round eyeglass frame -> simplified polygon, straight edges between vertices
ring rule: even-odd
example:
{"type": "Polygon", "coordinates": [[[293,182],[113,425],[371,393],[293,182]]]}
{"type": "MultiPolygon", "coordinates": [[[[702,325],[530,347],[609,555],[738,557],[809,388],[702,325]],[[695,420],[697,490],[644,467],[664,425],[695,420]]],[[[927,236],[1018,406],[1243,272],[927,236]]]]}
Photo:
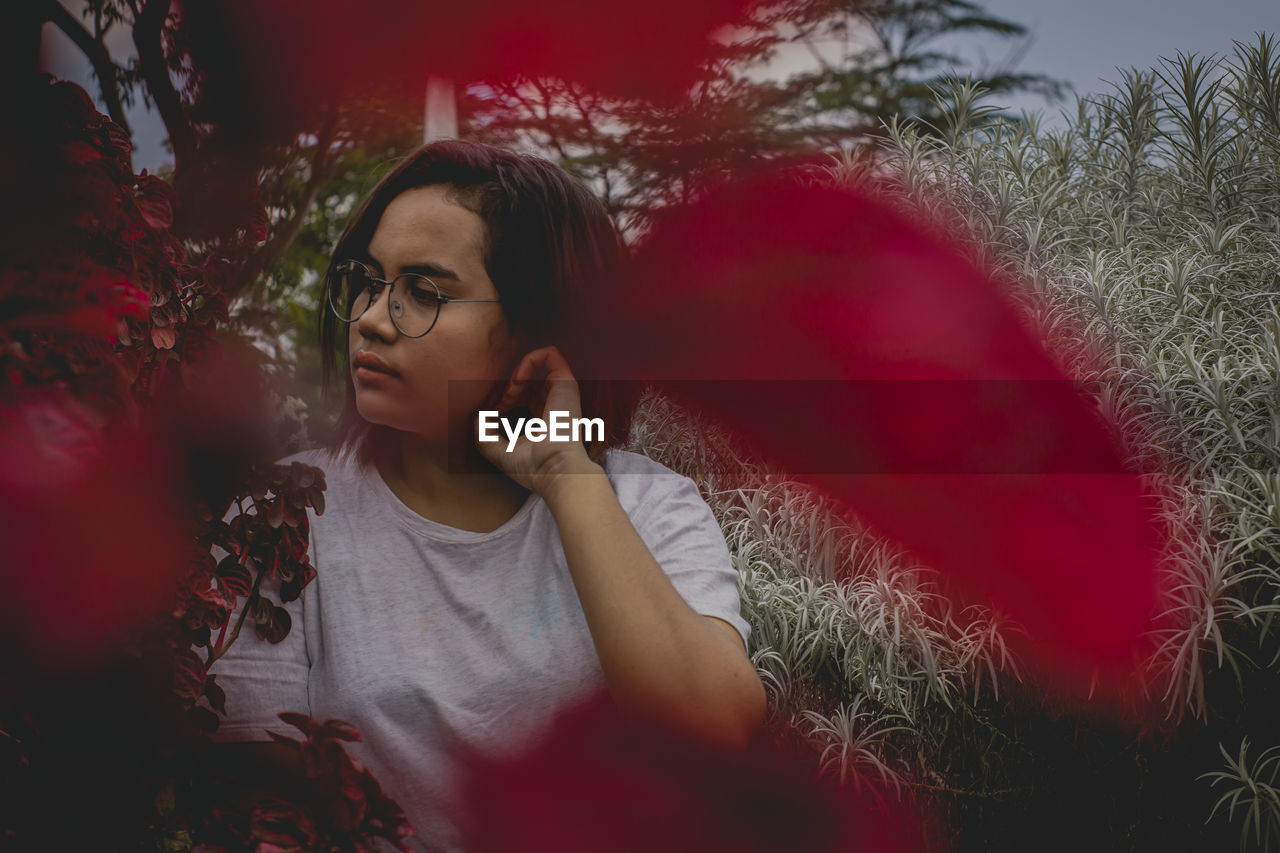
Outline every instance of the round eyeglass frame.
{"type": "MultiPolygon", "coordinates": [[[[446,303],[481,302],[501,302],[501,299],[469,299],[452,297],[442,294],[437,284],[429,277],[416,273],[403,273],[390,281],[377,277],[368,266],[356,260],[346,260],[334,265],[334,273],[357,268],[363,271],[371,284],[385,285],[394,294],[395,283],[405,278],[416,279],[427,282],[435,295],[435,314],[429,326],[424,332],[417,334],[409,334],[399,324],[392,310],[392,300],[390,296],[387,301],[387,310],[392,323],[400,334],[409,338],[420,338],[429,333],[438,321],[441,306],[446,303]]],[[[326,301],[333,314],[342,322],[350,324],[356,322],[376,303],[379,294],[374,294],[368,306],[357,315],[347,318],[335,303],[336,292],[335,283],[336,276],[330,276],[326,288],[326,301]]]]}

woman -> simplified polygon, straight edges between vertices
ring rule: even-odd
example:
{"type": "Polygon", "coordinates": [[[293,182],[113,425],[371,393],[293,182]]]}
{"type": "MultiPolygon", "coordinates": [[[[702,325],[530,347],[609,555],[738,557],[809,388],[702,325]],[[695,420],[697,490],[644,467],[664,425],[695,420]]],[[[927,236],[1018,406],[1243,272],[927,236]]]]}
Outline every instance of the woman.
{"type": "Polygon", "coordinates": [[[617,449],[626,436],[635,397],[603,384],[580,389],[571,369],[573,330],[592,319],[592,296],[616,284],[621,243],[600,202],[550,162],[485,146],[450,141],[421,147],[381,181],[359,208],[335,249],[320,329],[327,372],[342,332],[346,332],[347,398],[333,448],[290,457],[326,469],[326,512],[311,518],[311,555],[318,576],[290,606],[293,629],[283,643],[271,645],[245,634],[212,669],[227,694],[227,713],[217,736],[223,740],[267,740],[269,731],[296,735],[274,715],[288,709],[353,722],[364,738],[348,747],[406,811],[421,849],[456,849],[460,844],[453,820],[451,746],[462,745],[496,753],[519,746],[568,703],[605,688],[623,711],[662,716],[729,744],[744,744],[765,712],[764,690],[745,651],[749,627],[739,612],[737,577],[716,521],[692,481],[640,455],[617,449]],[[605,429],[588,440],[536,441],[528,434],[479,442],[481,411],[551,417],[552,412],[600,419],[605,429]]]}

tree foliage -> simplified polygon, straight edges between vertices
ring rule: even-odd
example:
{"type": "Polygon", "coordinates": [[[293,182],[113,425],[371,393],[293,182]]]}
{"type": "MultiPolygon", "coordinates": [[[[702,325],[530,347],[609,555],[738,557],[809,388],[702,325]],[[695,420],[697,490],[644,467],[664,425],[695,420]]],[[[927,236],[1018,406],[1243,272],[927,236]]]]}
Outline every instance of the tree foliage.
{"type": "MultiPolygon", "coordinates": [[[[2,140],[15,159],[2,177],[8,199],[22,214],[0,238],[0,363],[7,380],[0,405],[1,535],[8,555],[1,580],[6,631],[0,641],[5,667],[0,703],[4,790],[18,792],[0,811],[5,838],[22,849],[150,849],[161,843],[187,847],[236,815],[212,816],[204,750],[228,698],[209,668],[235,641],[280,642],[292,628],[282,603],[295,599],[315,575],[307,554],[307,511],[323,512],[324,473],[301,465],[274,466],[294,426],[267,415],[270,393],[257,374],[239,369],[216,337],[229,320],[226,295],[215,285],[226,266],[266,235],[252,221],[225,231],[193,253],[173,232],[183,200],[158,176],[132,173],[124,130],[96,111],[80,87],[31,75],[19,93],[26,121],[2,140]],[[258,638],[239,637],[250,617],[258,638]],[[66,820],[66,802],[76,803],[77,820],[66,820]]],[[[348,760],[333,771],[361,785],[339,789],[338,800],[358,793],[362,805],[342,826],[320,821],[316,831],[325,843],[357,850],[376,835],[399,840],[394,804],[380,800],[366,773],[348,760]]]]}
{"type": "Polygon", "coordinates": [[[1062,85],[1041,74],[1017,72],[1006,66],[974,67],[957,48],[970,38],[1019,39],[1028,35],[1023,25],[987,14],[979,4],[960,0],[833,0],[812,0],[787,6],[782,20],[795,29],[790,39],[809,46],[820,67],[792,78],[803,98],[800,110],[811,124],[810,133],[832,144],[856,135],[880,135],[892,119],[927,131],[950,105],[936,96],[950,80],[975,77],[992,96],[1031,91],[1053,99],[1062,96],[1062,85]],[[838,38],[843,44],[834,59],[827,59],[816,45],[838,38]]]}
{"type": "Polygon", "coordinates": [[[942,84],[965,70],[996,94],[1031,90],[1051,96],[1061,95],[1061,85],[1041,75],[1018,73],[1002,68],[972,69],[960,54],[937,45],[970,36],[1010,39],[1026,35],[1022,26],[985,14],[978,5],[957,0],[842,2],[814,1],[759,4],[720,40],[694,86],[663,101],[603,97],[570,80],[525,78],[470,87],[461,109],[465,137],[539,150],[596,188],[616,221],[628,234],[642,233],[654,213],[667,205],[685,203],[699,180],[730,177],[769,162],[810,158],[831,147],[879,137],[892,117],[926,128],[947,108],[933,97],[942,84]],[[767,69],[782,49],[806,44],[817,67],[782,79],[767,69]],[[820,45],[833,36],[845,38],[845,46],[835,55],[820,45]]]}

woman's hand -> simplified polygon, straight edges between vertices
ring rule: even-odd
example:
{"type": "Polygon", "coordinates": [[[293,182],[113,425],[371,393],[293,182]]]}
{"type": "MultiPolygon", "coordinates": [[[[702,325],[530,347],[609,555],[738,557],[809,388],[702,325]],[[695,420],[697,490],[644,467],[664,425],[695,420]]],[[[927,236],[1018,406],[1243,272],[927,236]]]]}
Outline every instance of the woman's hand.
{"type": "MultiPolygon", "coordinates": [[[[496,430],[498,441],[480,441],[480,422],[478,414],[473,427],[473,437],[481,455],[518,483],[545,498],[564,484],[565,478],[580,474],[603,473],[603,469],[591,460],[582,441],[552,441],[549,436],[540,441],[530,440],[521,424],[518,437],[513,443],[506,428],[517,429],[517,418],[506,418],[506,426],[499,424],[496,430]]],[[[513,371],[503,397],[498,402],[498,411],[504,414],[514,407],[524,405],[536,417],[549,424],[553,412],[568,413],[561,416],[570,422],[581,417],[580,389],[565,358],[555,346],[549,346],[528,352],[513,371]]]]}

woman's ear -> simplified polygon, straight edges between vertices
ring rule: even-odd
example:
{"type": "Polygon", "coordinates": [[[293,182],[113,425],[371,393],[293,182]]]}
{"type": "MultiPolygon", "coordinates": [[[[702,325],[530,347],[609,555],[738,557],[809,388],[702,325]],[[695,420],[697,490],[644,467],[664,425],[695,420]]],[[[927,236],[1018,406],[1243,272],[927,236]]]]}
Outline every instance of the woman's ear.
{"type": "Polygon", "coordinates": [[[522,335],[515,335],[508,333],[501,347],[501,360],[504,366],[504,378],[509,377],[525,354],[537,348],[542,345],[529,339],[522,335]]]}
{"type": "Polygon", "coordinates": [[[505,392],[511,377],[523,357],[530,349],[521,341],[515,338],[508,338],[497,353],[495,361],[499,366],[498,374],[493,380],[479,408],[481,410],[498,410],[498,404],[505,392]]]}

